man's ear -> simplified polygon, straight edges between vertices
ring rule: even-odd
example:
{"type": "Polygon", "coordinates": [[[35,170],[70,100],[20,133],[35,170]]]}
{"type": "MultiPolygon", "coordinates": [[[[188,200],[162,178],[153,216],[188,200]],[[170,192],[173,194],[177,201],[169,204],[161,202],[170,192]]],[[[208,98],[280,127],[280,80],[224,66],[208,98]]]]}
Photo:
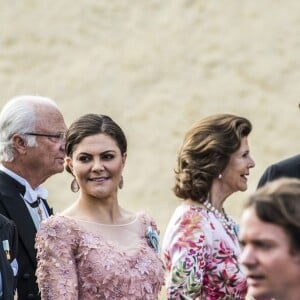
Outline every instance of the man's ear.
{"type": "Polygon", "coordinates": [[[23,154],[26,153],[27,149],[27,142],[22,136],[18,134],[14,134],[12,137],[13,148],[19,153],[23,154]]]}

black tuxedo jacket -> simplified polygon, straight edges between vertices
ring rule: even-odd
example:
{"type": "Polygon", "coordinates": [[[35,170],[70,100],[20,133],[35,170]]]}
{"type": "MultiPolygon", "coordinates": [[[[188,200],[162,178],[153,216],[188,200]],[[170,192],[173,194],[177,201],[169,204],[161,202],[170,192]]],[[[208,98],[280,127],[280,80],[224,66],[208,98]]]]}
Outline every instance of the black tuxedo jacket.
{"type": "Polygon", "coordinates": [[[12,300],[14,297],[14,290],[16,286],[16,279],[14,276],[12,269],[10,265],[11,261],[15,259],[17,255],[18,238],[15,224],[13,222],[2,215],[0,215],[0,268],[2,280],[2,290],[3,294],[1,300],[12,300]],[[10,257],[8,258],[4,250],[2,242],[6,239],[9,243],[9,251],[10,257]]]}
{"type": "MultiPolygon", "coordinates": [[[[25,187],[4,172],[0,171],[0,213],[14,221],[17,227],[18,235],[18,250],[17,259],[19,267],[18,278],[17,283],[18,299],[21,300],[29,299],[40,300],[40,298],[35,273],[37,265],[36,256],[36,249],[34,248],[36,232],[37,232],[33,221],[29,211],[22,197],[25,192],[25,187]]],[[[50,216],[53,212],[45,202],[45,205],[50,216]]]]}
{"type": "Polygon", "coordinates": [[[258,188],[262,186],[268,182],[279,178],[282,177],[292,177],[299,178],[300,180],[300,154],[298,155],[297,155],[281,161],[272,165],[267,168],[260,179],[258,184],[258,188]]]}

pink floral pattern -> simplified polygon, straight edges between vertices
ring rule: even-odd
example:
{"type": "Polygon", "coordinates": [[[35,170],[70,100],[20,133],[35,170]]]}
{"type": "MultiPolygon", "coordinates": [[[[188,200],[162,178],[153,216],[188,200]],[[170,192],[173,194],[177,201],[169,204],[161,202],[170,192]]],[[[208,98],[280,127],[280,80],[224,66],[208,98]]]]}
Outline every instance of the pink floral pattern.
{"type": "Polygon", "coordinates": [[[144,214],[138,214],[138,220],[140,229],[139,244],[135,250],[131,246],[128,252],[116,242],[105,239],[100,233],[96,234],[81,228],[75,219],[62,216],[53,216],[43,222],[36,238],[36,246],[38,253],[38,261],[37,276],[42,300],[94,300],[98,299],[121,300],[152,300],[157,299],[164,280],[164,271],[163,264],[157,253],[148,244],[146,233],[149,226],[156,226],[151,219],[144,214]]]}
{"type": "Polygon", "coordinates": [[[199,207],[195,207],[183,204],[176,209],[171,219],[165,234],[163,245],[163,256],[168,273],[167,280],[167,298],[173,300],[181,299],[210,300],[242,300],[246,298],[247,289],[246,284],[246,280],[241,270],[238,262],[238,258],[240,251],[237,236],[232,232],[226,232],[221,223],[213,213],[199,207]]]}

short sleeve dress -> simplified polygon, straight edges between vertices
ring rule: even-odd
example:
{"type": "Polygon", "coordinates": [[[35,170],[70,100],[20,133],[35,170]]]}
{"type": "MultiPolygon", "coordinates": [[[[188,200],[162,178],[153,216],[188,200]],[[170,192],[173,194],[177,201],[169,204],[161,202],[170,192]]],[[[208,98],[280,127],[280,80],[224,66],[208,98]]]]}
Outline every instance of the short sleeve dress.
{"type": "Polygon", "coordinates": [[[182,204],[175,211],[168,225],[165,235],[162,247],[163,257],[167,271],[167,279],[166,283],[167,293],[167,299],[175,300],[179,299],[210,300],[242,300],[246,298],[247,289],[246,284],[246,279],[240,268],[238,258],[240,251],[237,234],[233,231],[227,232],[217,217],[214,213],[203,208],[182,204]]]}
{"type": "Polygon", "coordinates": [[[94,300],[99,299],[138,300],[152,300],[157,299],[164,281],[164,270],[162,261],[148,233],[155,233],[157,228],[153,220],[143,213],[139,213],[131,223],[123,225],[108,225],[95,223],[64,216],[52,216],[43,222],[37,234],[36,241],[38,267],[36,273],[42,300],[94,300]]]}

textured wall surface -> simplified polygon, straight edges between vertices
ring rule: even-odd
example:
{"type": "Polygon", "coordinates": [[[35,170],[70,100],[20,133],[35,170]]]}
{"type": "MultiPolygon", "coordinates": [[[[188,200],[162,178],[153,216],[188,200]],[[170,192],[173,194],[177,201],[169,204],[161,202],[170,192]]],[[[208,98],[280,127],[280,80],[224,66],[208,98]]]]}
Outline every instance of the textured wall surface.
{"type": "MultiPolygon", "coordinates": [[[[0,0],[1,7],[0,14],[0,106],[17,94],[38,94],[53,98],[61,108],[68,124],[83,113],[96,112],[110,115],[124,128],[129,140],[128,160],[124,176],[125,184],[120,194],[120,203],[131,210],[144,210],[155,217],[163,234],[167,221],[178,202],[171,192],[176,155],[184,134],[194,121],[210,114],[225,112],[243,115],[252,121],[254,129],[250,137],[251,152],[256,161],[256,167],[251,173],[248,192],[231,196],[226,204],[230,213],[239,218],[243,202],[248,193],[255,189],[259,176],[268,164],[299,152],[300,113],[298,109],[300,90],[300,2],[296,0],[229,1],[185,0],[159,1],[155,0],[123,1],[90,0],[74,1],[69,0],[53,1],[32,0],[22,1],[13,0],[9,1],[0,0]]],[[[50,201],[59,212],[77,198],[69,190],[70,176],[62,173],[50,179],[46,184],[50,192],[50,201]]]]}

